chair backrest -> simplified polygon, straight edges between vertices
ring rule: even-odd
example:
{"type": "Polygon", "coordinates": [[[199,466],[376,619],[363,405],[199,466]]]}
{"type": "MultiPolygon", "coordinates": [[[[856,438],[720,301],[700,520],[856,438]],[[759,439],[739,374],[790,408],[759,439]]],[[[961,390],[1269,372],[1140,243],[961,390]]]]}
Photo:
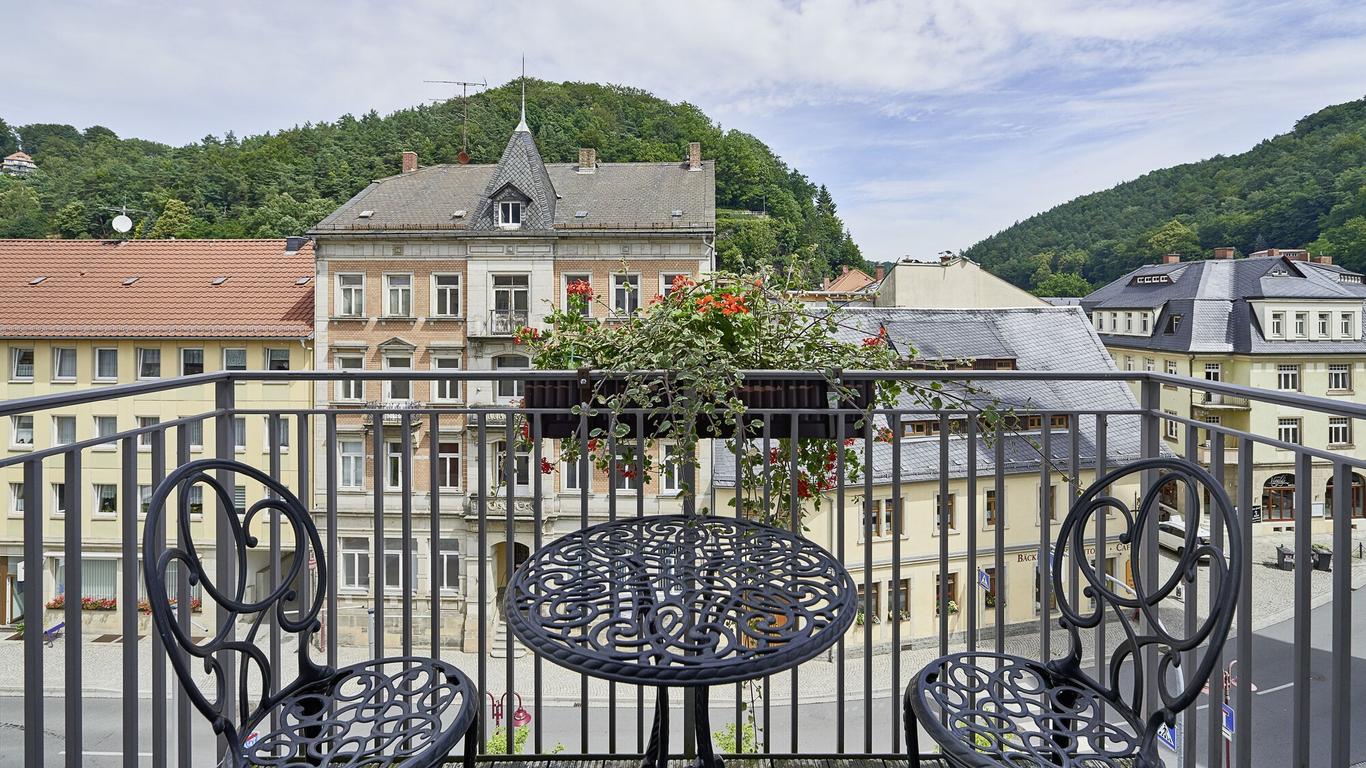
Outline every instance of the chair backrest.
{"type": "Polygon", "coordinates": [[[1062,616],[1059,624],[1070,633],[1069,655],[1050,663],[1055,670],[1083,679],[1142,717],[1145,700],[1153,711],[1146,723],[1149,740],[1160,724],[1172,725],[1175,715],[1193,703],[1209,679],[1228,634],[1236,608],[1245,551],[1237,515],[1221,483],[1199,465],[1181,459],[1161,458],[1137,461],[1110,472],[1093,483],[1071,507],[1059,530],[1051,570],[1051,582],[1062,616]],[[1133,562],[1131,591],[1098,571],[1085,555],[1089,528],[1097,517],[1114,510],[1118,517],[1107,522],[1106,535],[1118,534],[1118,541],[1129,545],[1130,558],[1140,558],[1148,545],[1156,546],[1163,488],[1170,483],[1177,484],[1177,499],[1184,497],[1185,543],[1170,576],[1149,585],[1140,562],[1133,562]],[[1208,603],[1210,612],[1187,634],[1183,619],[1175,629],[1159,621],[1159,604],[1183,582],[1193,583],[1203,563],[1219,587],[1208,603]],[[1119,624],[1124,634],[1110,658],[1107,680],[1097,681],[1083,670],[1080,630],[1094,628],[1107,618],[1119,624]],[[1143,477],[1149,473],[1136,512],[1109,489],[1131,476],[1143,477]],[[1096,601],[1090,612],[1078,612],[1065,588],[1064,573],[1079,572],[1084,595],[1096,601]],[[1151,647],[1157,655],[1157,691],[1146,691],[1145,654],[1151,647]],[[1208,543],[1201,543],[1202,509],[1207,503],[1210,521],[1217,521],[1208,543]],[[1169,672],[1174,665],[1181,668],[1179,688],[1172,691],[1169,672]],[[1181,654],[1194,652],[1196,663],[1191,667],[1181,666],[1181,654]],[[1133,675],[1128,696],[1120,688],[1123,674],[1133,675]],[[1220,528],[1227,539],[1227,549],[1216,538],[1220,528]]]}
{"type": "Polygon", "coordinates": [[[156,488],[149,503],[143,538],[143,570],[153,622],[184,690],[201,713],[210,720],[216,733],[224,734],[235,753],[242,745],[241,725],[275,703],[284,692],[329,673],[309,658],[309,637],[321,627],[318,618],[325,596],[327,570],[319,534],[306,508],[285,486],[253,467],[234,461],[207,459],[188,463],[176,469],[156,488]],[[248,601],[248,553],[260,544],[260,528],[268,527],[273,514],[280,515],[281,563],[291,554],[290,562],[281,568],[277,580],[248,601]],[[263,621],[275,621],[283,632],[298,635],[299,676],[273,692],[271,661],[255,642],[263,621]],[[216,626],[211,635],[197,641],[179,624],[168,591],[168,571],[174,563],[171,580],[183,574],[203,591],[204,617],[215,616],[216,626]],[[190,492],[197,484],[211,489],[218,499],[216,506],[203,494],[203,522],[213,521],[220,538],[227,535],[229,547],[208,546],[202,551],[194,543],[192,527],[204,524],[190,520],[190,492]],[[231,479],[224,483],[219,474],[252,479],[264,486],[269,494],[243,511],[235,508],[231,479]],[[174,492],[177,511],[175,546],[159,547],[169,500],[174,492]],[[235,574],[230,584],[219,584],[204,562],[204,554],[218,562],[228,557],[235,574]],[[194,679],[190,658],[200,659],[210,678],[211,697],[194,679]],[[306,584],[310,587],[306,605],[286,606],[301,599],[296,587],[306,584]],[[229,710],[228,687],[235,692],[238,708],[236,721],[229,710]],[[316,577],[305,570],[311,552],[316,559],[316,577]],[[251,698],[248,683],[255,679],[260,695],[251,698]]]}

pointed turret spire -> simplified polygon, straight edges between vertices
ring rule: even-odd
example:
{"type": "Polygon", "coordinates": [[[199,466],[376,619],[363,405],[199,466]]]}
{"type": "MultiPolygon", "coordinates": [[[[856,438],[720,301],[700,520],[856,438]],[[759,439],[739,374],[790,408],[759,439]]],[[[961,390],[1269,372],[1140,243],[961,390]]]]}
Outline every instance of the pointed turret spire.
{"type": "Polygon", "coordinates": [[[515,129],[515,132],[530,132],[526,120],[525,97],[525,58],[523,55],[522,60],[521,91],[521,109],[519,122],[515,129]]]}

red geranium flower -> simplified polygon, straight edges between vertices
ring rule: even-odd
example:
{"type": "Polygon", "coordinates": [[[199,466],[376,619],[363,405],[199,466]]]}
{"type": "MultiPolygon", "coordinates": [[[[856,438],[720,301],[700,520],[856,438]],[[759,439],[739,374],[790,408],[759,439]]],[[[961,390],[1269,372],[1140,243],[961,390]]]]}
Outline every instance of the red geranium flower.
{"type": "Polygon", "coordinates": [[[543,457],[540,464],[540,469],[543,474],[549,474],[553,472],[554,468],[553,464],[543,457]]]}

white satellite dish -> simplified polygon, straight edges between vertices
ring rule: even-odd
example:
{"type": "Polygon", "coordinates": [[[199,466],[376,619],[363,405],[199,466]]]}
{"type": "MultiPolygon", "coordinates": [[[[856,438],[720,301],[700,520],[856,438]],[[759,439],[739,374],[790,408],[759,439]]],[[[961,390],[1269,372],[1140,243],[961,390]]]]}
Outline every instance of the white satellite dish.
{"type": "Polygon", "coordinates": [[[133,223],[129,216],[121,214],[114,218],[111,225],[116,232],[122,233],[126,233],[131,230],[133,223]]]}

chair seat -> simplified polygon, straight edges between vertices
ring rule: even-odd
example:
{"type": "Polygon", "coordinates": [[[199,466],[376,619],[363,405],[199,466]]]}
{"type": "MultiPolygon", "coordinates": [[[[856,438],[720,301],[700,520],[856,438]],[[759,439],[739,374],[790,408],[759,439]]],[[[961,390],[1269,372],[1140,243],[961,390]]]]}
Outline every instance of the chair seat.
{"type": "Polygon", "coordinates": [[[1143,725],[1132,712],[1107,700],[1097,691],[1078,680],[1061,680],[1042,663],[1017,656],[982,652],[950,654],[921,669],[906,692],[906,706],[949,758],[964,766],[1058,766],[1062,768],[1161,766],[1150,745],[1142,747],[1143,725]]]}
{"type": "Polygon", "coordinates": [[[478,715],[479,700],[474,685],[464,673],[443,661],[414,657],[390,657],[341,668],[328,677],[288,692],[275,705],[244,725],[243,764],[254,766],[297,766],[384,765],[425,766],[443,763],[478,715]],[[271,731],[269,724],[270,713],[275,713],[277,726],[271,731]]]}

